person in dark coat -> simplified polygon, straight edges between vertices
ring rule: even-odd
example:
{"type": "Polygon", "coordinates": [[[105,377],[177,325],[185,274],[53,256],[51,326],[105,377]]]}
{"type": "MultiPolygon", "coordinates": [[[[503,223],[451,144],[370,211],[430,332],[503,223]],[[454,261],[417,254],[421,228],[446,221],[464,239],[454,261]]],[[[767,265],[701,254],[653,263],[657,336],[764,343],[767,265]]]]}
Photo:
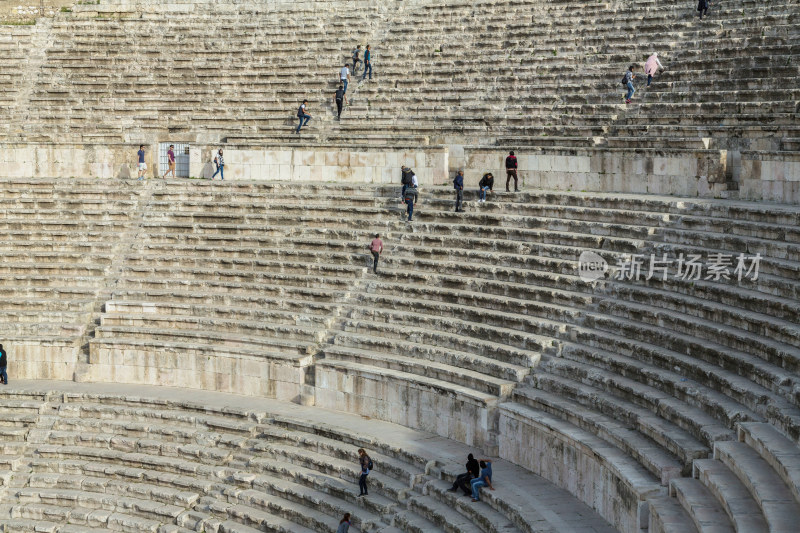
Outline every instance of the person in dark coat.
{"type": "Polygon", "coordinates": [[[0,344],[0,383],[7,385],[8,383],[8,379],[6,370],[7,368],[7,356],[6,352],[3,348],[3,344],[0,344]]]}
{"type": "Polygon", "coordinates": [[[707,0],[699,0],[697,10],[699,13],[699,17],[701,21],[703,17],[705,15],[706,15],[709,8],[709,1],[707,0]]]}
{"type": "Polygon", "coordinates": [[[456,492],[460,487],[466,496],[471,496],[471,488],[470,481],[479,477],[480,471],[479,461],[474,458],[473,454],[468,454],[468,460],[466,464],[466,472],[457,476],[449,492],[456,492]]]}
{"type": "Polygon", "coordinates": [[[486,200],[487,191],[493,191],[494,178],[491,173],[486,173],[482,178],[479,183],[479,193],[480,197],[479,202],[483,204],[486,200]]]}
{"type": "Polygon", "coordinates": [[[453,181],[453,184],[455,192],[455,212],[463,212],[462,206],[463,194],[463,188],[464,184],[463,179],[463,171],[459,170],[456,176],[453,181]]]}

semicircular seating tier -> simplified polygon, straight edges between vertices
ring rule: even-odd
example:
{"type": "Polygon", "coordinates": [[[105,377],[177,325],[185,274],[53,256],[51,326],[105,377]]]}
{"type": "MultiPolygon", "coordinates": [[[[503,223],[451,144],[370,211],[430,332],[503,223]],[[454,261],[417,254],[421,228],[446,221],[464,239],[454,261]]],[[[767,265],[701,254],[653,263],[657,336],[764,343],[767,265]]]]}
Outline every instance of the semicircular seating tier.
{"type": "Polygon", "coordinates": [[[436,436],[356,416],[249,397],[166,388],[121,385],[71,384],[37,381],[1,391],[0,433],[3,437],[1,527],[7,532],[91,533],[105,531],[164,533],[212,532],[217,533],[334,533],[344,513],[352,513],[352,532],[413,533],[446,532],[560,532],[566,526],[610,533],[615,530],[565,491],[515,465],[497,459],[493,462],[496,491],[487,492],[478,506],[447,491],[469,448],[436,436]],[[357,496],[358,468],[356,449],[366,447],[375,467],[369,476],[369,496],[357,496]]]}
{"type": "Polygon", "coordinates": [[[798,269],[800,265],[799,207],[653,196],[538,192],[496,193],[485,203],[477,203],[475,190],[466,192],[466,213],[454,213],[450,189],[425,188],[411,224],[404,221],[397,188],[327,184],[214,183],[193,181],[128,184],[124,182],[4,180],[1,290],[10,310],[0,333],[12,356],[14,377],[174,386],[244,394],[332,409],[396,423],[478,447],[550,480],[593,508],[618,531],[709,531],[712,525],[730,531],[791,531],[800,514],[798,269]],[[593,253],[610,268],[596,283],[579,276],[579,257],[593,253]],[[387,243],[377,275],[372,274],[367,244],[376,232],[387,243]]]}

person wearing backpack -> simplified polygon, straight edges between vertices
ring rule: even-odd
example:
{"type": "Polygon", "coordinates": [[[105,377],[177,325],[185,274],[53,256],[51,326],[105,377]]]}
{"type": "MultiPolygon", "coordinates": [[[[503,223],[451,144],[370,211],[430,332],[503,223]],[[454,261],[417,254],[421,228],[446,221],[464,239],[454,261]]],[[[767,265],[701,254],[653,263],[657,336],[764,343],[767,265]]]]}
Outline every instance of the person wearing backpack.
{"type": "Polygon", "coordinates": [[[633,81],[635,78],[634,72],[637,66],[632,64],[629,67],[628,71],[626,71],[621,83],[627,87],[627,92],[625,98],[625,103],[630,105],[632,97],[635,92],[635,89],[633,85],[633,81]]]}
{"type": "Polygon", "coordinates": [[[361,470],[359,481],[360,492],[359,497],[368,495],[367,484],[367,477],[373,468],[373,462],[362,447],[358,451],[361,470]]]}
{"type": "Polygon", "coordinates": [[[299,134],[302,127],[307,125],[312,116],[306,112],[307,110],[307,100],[304,100],[297,112],[297,118],[299,119],[299,123],[296,129],[296,134],[299,134]]]}
{"type": "Polygon", "coordinates": [[[404,200],[405,205],[406,203],[408,216],[407,218],[407,222],[412,222],[413,218],[414,206],[418,199],[418,189],[412,186],[405,187],[404,200]]]}
{"type": "Polygon", "coordinates": [[[401,198],[405,200],[405,193],[407,188],[413,186],[415,174],[408,166],[402,165],[401,168],[401,182],[402,186],[401,193],[401,198]]]}

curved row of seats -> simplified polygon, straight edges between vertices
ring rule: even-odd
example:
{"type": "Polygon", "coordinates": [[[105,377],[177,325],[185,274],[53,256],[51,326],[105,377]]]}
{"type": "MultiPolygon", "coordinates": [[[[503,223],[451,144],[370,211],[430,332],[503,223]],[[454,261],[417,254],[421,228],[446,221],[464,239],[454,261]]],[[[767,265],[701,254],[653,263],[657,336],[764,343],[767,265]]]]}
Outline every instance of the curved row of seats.
{"type": "MultiPolygon", "coordinates": [[[[564,511],[526,508],[518,491],[530,477],[519,468],[498,464],[500,473],[515,477],[515,485],[486,494],[486,504],[473,505],[445,491],[459,466],[435,460],[437,450],[404,450],[419,444],[400,441],[390,442],[359,432],[359,426],[337,427],[311,419],[259,410],[257,399],[249,408],[236,407],[209,393],[201,404],[169,399],[169,394],[147,399],[147,389],[120,390],[114,394],[92,392],[89,386],[87,392],[43,391],[3,391],[2,433],[4,440],[4,499],[0,509],[0,524],[4,531],[90,532],[107,530],[164,533],[203,531],[248,533],[259,531],[292,533],[335,531],[344,512],[352,513],[353,531],[397,532],[466,531],[498,533],[502,531],[544,532],[557,530],[539,512],[551,512],[555,524],[564,511]],[[369,477],[370,495],[360,499],[356,492],[357,471],[356,448],[367,447],[376,467],[369,477]]],[[[612,531],[596,521],[600,531],[612,531]]]]}

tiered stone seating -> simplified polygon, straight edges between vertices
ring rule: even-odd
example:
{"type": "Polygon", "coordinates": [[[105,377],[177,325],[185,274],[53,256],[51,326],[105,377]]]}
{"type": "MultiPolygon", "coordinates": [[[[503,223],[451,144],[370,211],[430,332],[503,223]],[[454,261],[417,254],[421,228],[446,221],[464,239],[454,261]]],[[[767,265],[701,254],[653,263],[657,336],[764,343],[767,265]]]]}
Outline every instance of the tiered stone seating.
{"type": "MultiPolygon", "coordinates": [[[[296,413],[287,416],[263,411],[256,402],[250,408],[234,407],[235,400],[208,395],[204,405],[172,400],[122,397],[133,392],[125,388],[116,394],[98,393],[19,391],[4,395],[3,401],[13,413],[25,406],[42,408],[27,435],[25,455],[19,459],[0,514],[3,531],[135,531],[170,532],[206,531],[235,532],[274,531],[295,533],[334,531],[343,512],[353,513],[353,531],[410,532],[451,531],[555,531],[536,510],[523,508],[514,488],[496,490],[481,508],[461,503],[447,491],[450,465],[440,464],[429,451],[405,451],[401,446],[415,447],[414,442],[386,442],[348,427],[338,429],[296,413]],[[360,500],[355,493],[357,471],[354,453],[358,446],[367,447],[376,466],[370,477],[370,495],[360,500]]],[[[498,461],[497,471],[517,476],[516,485],[526,486],[526,475],[518,468],[498,461]]],[[[596,521],[597,531],[612,531],[596,521]]]]}
{"type": "Polygon", "coordinates": [[[196,2],[170,4],[102,2],[75,6],[74,12],[56,15],[39,77],[27,106],[31,119],[12,128],[6,139],[124,143],[175,133],[200,143],[294,144],[291,127],[297,103],[305,97],[313,103],[315,119],[302,141],[347,145],[473,145],[634,148],[659,152],[713,149],[794,150],[791,140],[797,137],[797,77],[794,3],[784,0],[767,5],[749,0],[733,0],[716,3],[709,18],[700,22],[686,2],[637,0],[632,7],[590,2],[576,9],[573,3],[451,0],[444,2],[418,1],[397,3],[352,2],[343,9],[335,2],[219,5],[196,2]],[[346,122],[334,122],[331,99],[339,66],[347,59],[355,42],[373,45],[374,81],[352,84],[346,122]],[[619,78],[630,63],[641,65],[651,52],[658,50],[667,69],[649,89],[639,79],[635,106],[624,106],[619,78]],[[630,39],[630,10],[637,12],[637,29],[649,37],[643,43],[630,39]],[[225,42],[207,45],[210,35],[225,33],[225,42]]]}
{"type": "Polygon", "coordinates": [[[449,189],[425,188],[413,224],[404,223],[394,187],[190,182],[149,183],[126,230],[130,238],[109,257],[117,284],[94,297],[105,304],[78,379],[181,386],[262,396],[325,407],[398,423],[481,447],[557,483],[594,508],[619,531],[633,531],[649,523],[655,531],[703,530],[712,515],[736,524],[781,524],[796,511],[793,453],[799,437],[797,288],[799,211],[794,207],[628,195],[529,192],[513,195],[498,193],[485,204],[476,204],[474,191],[467,191],[467,213],[454,213],[449,189]],[[627,281],[613,278],[629,255],[732,254],[761,254],[758,279],[684,280],[676,278],[627,281]],[[581,252],[594,251],[610,262],[612,272],[594,285],[581,280],[576,269],[581,252]],[[377,277],[370,272],[366,246],[375,231],[388,243],[377,277]]]}
{"type": "Polygon", "coordinates": [[[0,326],[0,334],[5,342],[11,341],[21,357],[22,373],[32,372],[43,377],[71,378],[75,359],[65,354],[80,348],[94,328],[94,320],[100,313],[98,299],[108,287],[113,260],[118,251],[118,239],[124,237],[136,212],[139,193],[108,184],[24,181],[4,182],[0,203],[2,215],[0,245],[3,262],[0,266],[0,289],[4,303],[4,318],[0,326]],[[73,359],[73,365],[55,365],[66,359],[73,359]]]}

